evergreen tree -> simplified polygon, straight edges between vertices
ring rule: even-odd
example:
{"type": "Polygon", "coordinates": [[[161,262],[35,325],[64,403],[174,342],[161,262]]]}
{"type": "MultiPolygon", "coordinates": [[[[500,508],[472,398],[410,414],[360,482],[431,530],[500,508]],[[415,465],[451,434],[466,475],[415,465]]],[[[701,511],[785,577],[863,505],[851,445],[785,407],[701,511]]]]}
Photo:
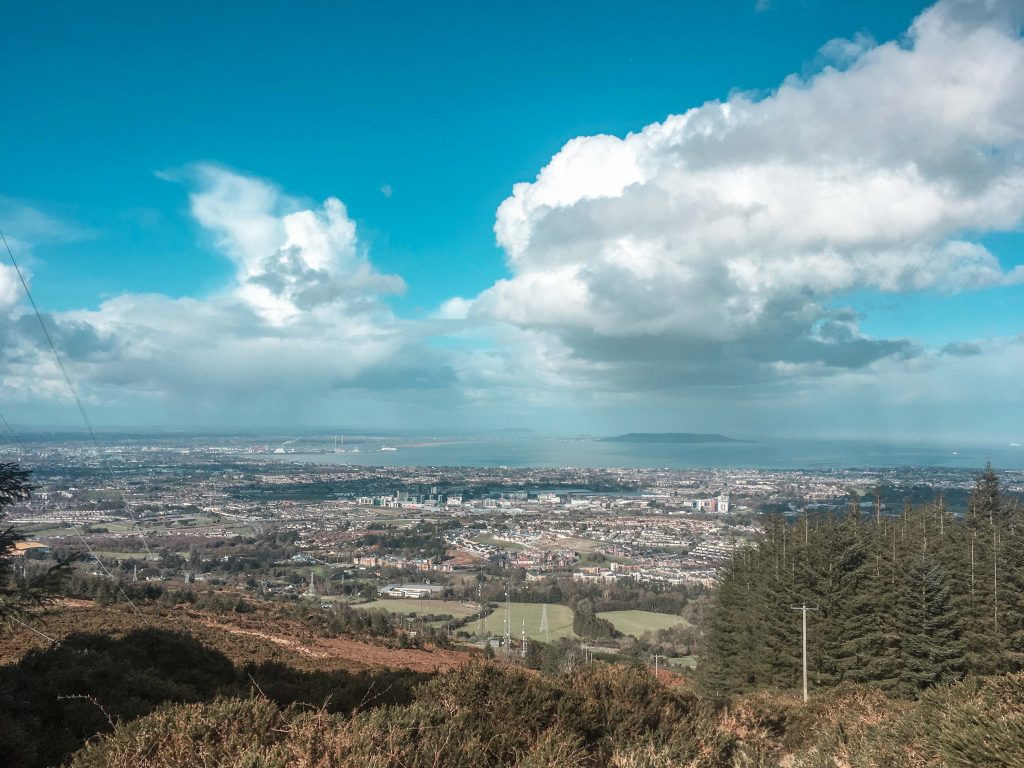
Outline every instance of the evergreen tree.
{"type": "MultiPolygon", "coordinates": [[[[18,578],[15,572],[12,554],[16,544],[25,538],[12,527],[0,528],[0,623],[25,621],[30,618],[29,610],[49,602],[70,573],[70,564],[75,556],[60,561],[54,566],[35,576],[18,578]]],[[[0,463],[0,522],[2,522],[7,507],[14,503],[28,499],[34,487],[31,482],[29,472],[12,463],[0,463]]]]}
{"type": "Polygon", "coordinates": [[[897,687],[899,675],[899,636],[894,607],[897,603],[898,591],[891,562],[883,557],[887,534],[887,528],[879,521],[859,526],[860,537],[855,546],[864,553],[852,560],[857,566],[852,576],[858,581],[848,598],[845,624],[839,646],[840,656],[839,663],[843,679],[862,683],[871,682],[888,689],[897,687]]]}
{"type": "Polygon", "coordinates": [[[1002,511],[1002,505],[999,480],[989,461],[982,473],[978,476],[970,499],[970,505],[974,514],[988,518],[990,523],[994,523],[1000,516],[1002,511]]]}
{"type": "Polygon", "coordinates": [[[922,553],[911,564],[904,578],[900,598],[899,621],[900,643],[900,682],[905,691],[914,692],[939,683],[954,682],[962,676],[966,663],[965,652],[960,633],[959,619],[952,601],[946,575],[934,558],[922,553]]]}
{"type": "Polygon", "coordinates": [[[756,672],[765,684],[781,688],[791,688],[799,684],[801,667],[799,623],[795,622],[791,606],[800,600],[793,588],[794,576],[792,565],[793,551],[792,533],[781,515],[769,515],[764,522],[764,535],[754,559],[759,565],[757,571],[761,577],[753,579],[752,605],[762,644],[757,654],[764,657],[756,672]]]}
{"type": "Polygon", "coordinates": [[[1002,656],[1004,649],[1004,636],[998,621],[1000,596],[999,591],[999,567],[1006,544],[1000,545],[1000,536],[1005,525],[998,478],[989,464],[977,478],[969,500],[964,551],[967,593],[958,601],[963,611],[963,633],[969,649],[968,662],[970,671],[977,674],[994,674],[1002,668],[1002,656]]]}
{"type": "Polygon", "coordinates": [[[831,685],[847,680],[910,692],[967,674],[978,675],[1024,669],[1024,559],[1015,555],[1024,551],[1024,510],[1003,498],[996,475],[989,466],[978,477],[966,516],[952,516],[941,498],[916,508],[907,503],[898,517],[883,516],[877,503],[874,515],[863,516],[855,499],[844,517],[803,515],[791,523],[778,516],[766,516],[758,545],[739,549],[723,573],[703,639],[698,677],[708,692],[720,695],[762,687],[797,688],[800,676],[800,623],[790,606],[804,603],[821,608],[808,623],[809,668],[811,685],[831,685]]]}
{"type": "Polygon", "coordinates": [[[1019,503],[1014,503],[1005,510],[1003,531],[1001,537],[1001,551],[1005,554],[1000,563],[999,631],[1003,641],[1004,668],[1016,671],[1024,669],[1024,559],[1020,555],[1024,550],[1024,510],[1019,503]]]}
{"type": "Polygon", "coordinates": [[[709,618],[699,675],[703,686],[710,694],[718,696],[748,689],[763,682],[755,674],[754,665],[762,655],[761,643],[757,639],[761,626],[754,608],[756,602],[753,587],[753,574],[748,564],[750,560],[741,553],[735,554],[729,566],[723,569],[718,599],[709,618]]]}

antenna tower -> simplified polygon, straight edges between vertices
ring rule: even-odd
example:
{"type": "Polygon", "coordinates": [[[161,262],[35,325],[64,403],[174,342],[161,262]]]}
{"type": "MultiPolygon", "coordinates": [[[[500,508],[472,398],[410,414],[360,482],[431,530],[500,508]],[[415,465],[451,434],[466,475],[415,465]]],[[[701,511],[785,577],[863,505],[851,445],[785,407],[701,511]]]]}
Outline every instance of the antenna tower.
{"type": "Polygon", "coordinates": [[[314,580],[315,572],[311,570],[310,575],[310,582],[309,587],[305,594],[305,596],[314,598],[318,596],[315,588],[315,584],[314,580]]]}

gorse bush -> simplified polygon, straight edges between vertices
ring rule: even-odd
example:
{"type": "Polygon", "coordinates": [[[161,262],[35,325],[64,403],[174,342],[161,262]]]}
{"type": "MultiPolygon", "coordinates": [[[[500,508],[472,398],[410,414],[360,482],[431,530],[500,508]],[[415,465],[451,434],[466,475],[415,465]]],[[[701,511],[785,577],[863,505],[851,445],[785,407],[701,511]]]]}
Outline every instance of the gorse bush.
{"type": "Polygon", "coordinates": [[[846,684],[805,706],[794,698],[762,692],[718,703],[660,685],[646,670],[597,664],[585,674],[544,677],[493,663],[477,661],[418,686],[410,703],[357,711],[348,716],[310,707],[280,707],[263,698],[223,699],[210,703],[165,706],[90,743],[74,756],[72,768],[177,768],[187,766],[239,766],[321,768],[696,768],[787,765],[797,768],[965,766],[1019,766],[1024,755],[1024,676],[1009,676],[933,688],[916,703],[889,698],[877,687],[846,684]]]}
{"type": "Polygon", "coordinates": [[[237,666],[222,653],[204,645],[190,635],[146,628],[117,639],[104,635],[72,635],[48,650],[30,652],[16,664],[0,667],[0,764],[8,768],[28,768],[58,764],[90,737],[153,711],[167,702],[207,702],[223,696],[244,697],[257,690],[282,707],[296,702],[323,708],[330,713],[345,713],[362,706],[410,701],[413,686],[425,679],[424,675],[404,670],[354,674],[342,671],[302,671],[281,663],[267,662],[237,666]]]}
{"type": "Polygon", "coordinates": [[[459,669],[431,677],[398,671],[364,674],[296,668],[273,660],[241,666],[188,635],[150,629],[117,638],[91,635],[71,636],[52,649],[28,653],[20,662],[0,669],[0,764],[14,768],[68,764],[79,767],[168,768],[199,766],[343,768],[514,768],[653,768],[790,765],[797,768],[957,766],[1015,766],[1024,764],[1024,674],[932,686],[915,701],[892,698],[876,686],[844,683],[804,704],[793,696],[763,691],[719,699],[704,698],[691,686],[668,688],[641,666],[594,663],[552,676],[471,656],[459,669]]]}
{"type": "Polygon", "coordinates": [[[702,706],[693,696],[669,691],[643,669],[597,665],[589,673],[550,678],[478,660],[421,685],[408,705],[383,707],[346,717],[292,707],[282,711],[264,699],[222,700],[211,704],[167,707],[126,725],[80,751],[72,763],[78,768],[89,766],[133,767],[203,765],[299,766],[334,768],[381,766],[472,768],[495,766],[558,768],[609,765],[721,765],[739,742],[719,729],[716,710],[702,706]],[[239,737],[251,728],[249,740],[239,737]]]}

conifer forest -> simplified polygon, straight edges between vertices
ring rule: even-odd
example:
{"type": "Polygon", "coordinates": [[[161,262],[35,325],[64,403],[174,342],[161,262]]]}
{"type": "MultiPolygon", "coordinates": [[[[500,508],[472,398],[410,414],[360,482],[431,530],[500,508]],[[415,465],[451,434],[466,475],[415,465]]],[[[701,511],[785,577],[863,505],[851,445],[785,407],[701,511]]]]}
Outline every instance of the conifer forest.
{"type": "Polygon", "coordinates": [[[800,606],[808,606],[807,640],[810,688],[829,688],[844,682],[867,683],[897,694],[913,695],[935,684],[955,682],[966,677],[1019,671],[1024,661],[1024,507],[1001,494],[998,476],[988,467],[977,479],[965,514],[953,515],[941,497],[921,506],[906,505],[894,515],[876,499],[872,513],[865,515],[856,499],[844,514],[802,515],[788,520],[776,514],[765,519],[763,539],[756,545],[738,548],[722,579],[716,604],[709,618],[699,679],[706,692],[718,695],[764,688],[797,689],[802,671],[800,606]]]}

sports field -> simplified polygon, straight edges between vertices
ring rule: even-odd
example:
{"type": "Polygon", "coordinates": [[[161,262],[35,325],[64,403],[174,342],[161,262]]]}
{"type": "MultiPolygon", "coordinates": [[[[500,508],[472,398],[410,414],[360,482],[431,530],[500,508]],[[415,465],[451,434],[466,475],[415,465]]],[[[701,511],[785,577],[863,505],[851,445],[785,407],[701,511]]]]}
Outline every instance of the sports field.
{"type": "Polygon", "coordinates": [[[698,663],[699,657],[695,655],[688,655],[690,656],[673,657],[668,660],[671,665],[674,666],[695,669],[698,663]]]}
{"type": "MultiPolygon", "coordinates": [[[[509,604],[511,609],[511,634],[513,638],[520,638],[525,621],[526,634],[530,639],[545,641],[545,633],[539,629],[543,610],[543,604],[535,603],[513,603],[509,604]]],[[[551,640],[563,637],[575,637],[572,629],[573,617],[572,610],[563,605],[547,604],[547,613],[549,629],[548,634],[551,640]]],[[[505,634],[506,605],[502,604],[485,619],[485,630],[495,637],[505,634]]],[[[474,622],[465,629],[475,632],[477,627],[474,622]]]]}
{"type": "Polygon", "coordinates": [[[624,634],[639,638],[646,632],[654,632],[658,630],[665,629],[681,624],[688,625],[687,621],[681,617],[641,610],[599,612],[597,616],[610,621],[616,629],[624,634]]]}
{"type": "Polygon", "coordinates": [[[96,556],[107,559],[128,560],[159,560],[160,554],[156,553],[104,550],[93,550],[96,556]]]}
{"type": "Polygon", "coordinates": [[[476,542],[494,546],[504,549],[518,551],[525,550],[525,546],[517,542],[497,539],[489,535],[483,534],[473,538],[476,542]]]}
{"type": "Polygon", "coordinates": [[[382,609],[388,612],[406,616],[411,613],[418,615],[450,615],[457,618],[478,614],[477,605],[464,603],[455,600],[445,601],[438,599],[382,599],[352,606],[361,609],[382,609]]]}

